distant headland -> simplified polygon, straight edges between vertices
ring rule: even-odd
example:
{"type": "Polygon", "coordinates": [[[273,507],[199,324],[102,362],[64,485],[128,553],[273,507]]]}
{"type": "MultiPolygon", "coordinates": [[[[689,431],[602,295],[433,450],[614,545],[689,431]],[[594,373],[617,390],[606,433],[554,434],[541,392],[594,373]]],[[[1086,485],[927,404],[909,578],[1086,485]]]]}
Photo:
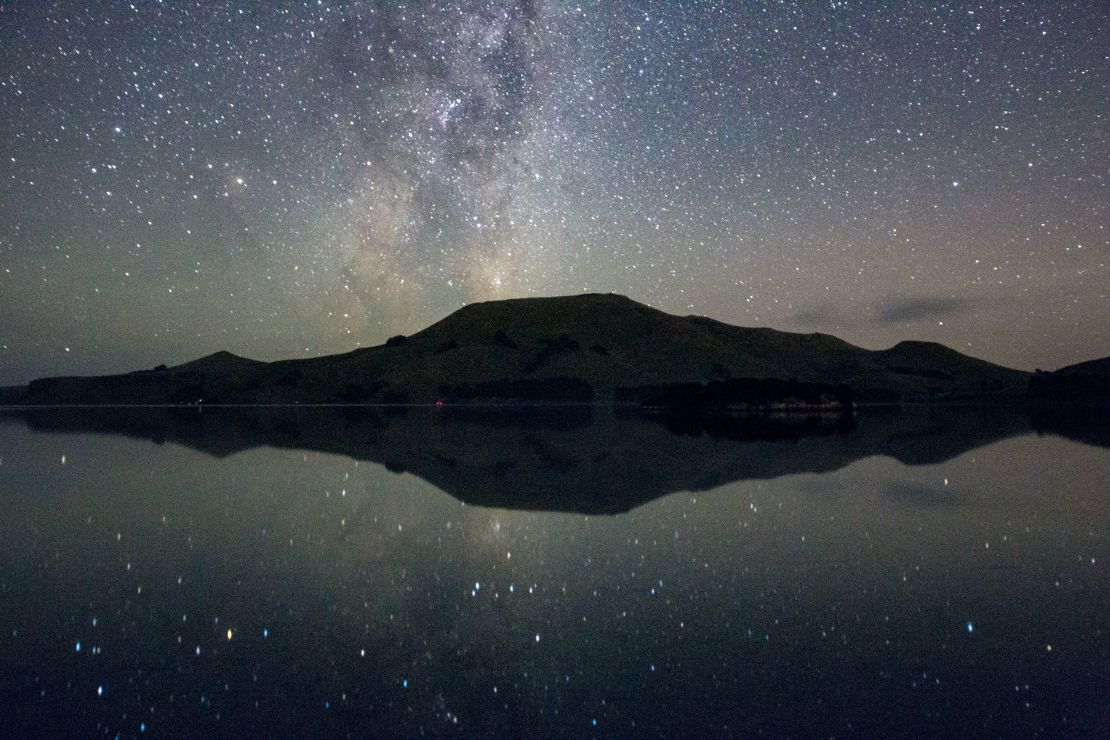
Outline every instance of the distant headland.
{"type": "Polygon", "coordinates": [[[973,358],[937,343],[905,341],[885,350],[871,351],[821,333],[804,334],[730,325],[704,317],[671,315],[616,294],[586,294],[560,297],[515,299],[469,304],[412,336],[396,336],[379,346],[318,358],[260,362],[222,351],[181,365],[106,376],[44,378],[19,387],[0,389],[0,403],[14,405],[427,404],[622,404],[655,407],[774,408],[844,408],[856,403],[899,403],[1024,400],[1032,395],[1047,398],[1086,398],[1106,392],[1110,361],[1103,360],[1036,375],[973,358]]]}

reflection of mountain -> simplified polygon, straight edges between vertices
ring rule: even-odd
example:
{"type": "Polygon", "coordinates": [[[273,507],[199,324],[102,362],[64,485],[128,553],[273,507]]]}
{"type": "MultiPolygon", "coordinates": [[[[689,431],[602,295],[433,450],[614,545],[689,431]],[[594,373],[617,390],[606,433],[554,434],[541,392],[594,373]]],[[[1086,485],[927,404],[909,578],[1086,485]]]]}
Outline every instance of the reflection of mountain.
{"type": "Polygon", "coordinates": [[[1110,424],[1106,418],[1107,406],[1087,406],[1076,404],[1033,404],[1030,409],[1030,416],[1033,427],[1039,433],[1052,433],[1076,441],[1095,446],[1110,447],[1110,424]]]}
{"type": "Polygon", "coordinates": [[[1030,430],[1025,414],[1006,408],[932,407],[871,412],[854,417],[797,415],[737,417],[729,421],[637,417],[586,408],[570,411],[508,411],[345,408],[261,408],[245,409],[22,409],[0,417],[22,419],[30,428],[43,431],[119,434],[161,443],[169,440],[219,457],[260,446],[321,451],[379,463],[393,471],[413,473],[465,503],[480,506],[602,514],[619,513],[676,491],[709,489],[735,481],[830,471],[871,455],[886,455],[908,464],[935,464],[987,443],[1030,430]]]}

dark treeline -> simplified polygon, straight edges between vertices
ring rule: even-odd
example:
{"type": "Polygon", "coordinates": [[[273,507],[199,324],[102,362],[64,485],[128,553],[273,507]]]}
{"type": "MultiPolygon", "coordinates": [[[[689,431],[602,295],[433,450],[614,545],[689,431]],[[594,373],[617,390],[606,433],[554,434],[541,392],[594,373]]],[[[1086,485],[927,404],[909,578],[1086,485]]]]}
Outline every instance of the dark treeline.
{"type": "Polygon", "coordinates": [[[1029,380],[1029,399],[1036,402],[1096,402],[1105,403],[1110,402],[1110,381],[1107,377],[1093,374],[1056,372],[1044,372],[1038,370],[1029,380]]]}
{"type": "Polygon", "coordinates": [[[652,408],[712,408],[835,407],[844,408],[853,406],[854,396],[852,389],[845,385],[834,385],[767,378],[735,378],[704,383],[680,383],[616,389],[615,399],[620,403],[630,403],[652,408]]]}

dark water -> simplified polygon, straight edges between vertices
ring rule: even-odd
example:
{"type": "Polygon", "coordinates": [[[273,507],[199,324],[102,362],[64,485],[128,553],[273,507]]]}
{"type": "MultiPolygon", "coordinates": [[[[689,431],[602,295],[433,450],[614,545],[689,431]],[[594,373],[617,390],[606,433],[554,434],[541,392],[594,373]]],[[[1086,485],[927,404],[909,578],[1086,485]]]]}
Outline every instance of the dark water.
{"type": "Polygon", "coordinates": [[[306,410],[41,412],[0,416],[0,716],[5,735],[552,736],[1110,736],[1110,453],[1099,434],[1037,434],[1020,413],[909,410],[842,419],[788,420],[713,426],[582,412],[571,415],[306,410]]]}

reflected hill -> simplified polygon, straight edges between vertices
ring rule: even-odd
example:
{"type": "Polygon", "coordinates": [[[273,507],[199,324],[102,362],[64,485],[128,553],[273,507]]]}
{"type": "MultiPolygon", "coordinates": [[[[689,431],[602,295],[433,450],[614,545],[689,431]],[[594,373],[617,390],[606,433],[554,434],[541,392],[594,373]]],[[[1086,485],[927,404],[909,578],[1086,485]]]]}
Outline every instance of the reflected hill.
{"type": "Polygon", "coordinates": [[[885,455],[910,465],[936,464],[996,440],[1031,431],[1027,415],[1018,409],[993,407],[936,407],[894,408],[849,416],[792,414],[704,418],[648,416],[604,408],[430,409],[393,407],[281,408],[205,408],[18,409],[0,414],[0,422],[21,423],[41,432],[124,435],[157,443],[174,442],[220,458],[261,446],[336,454],[383,465],[392,472],[411,472],[466,504],[488,507],[601,514],[621,513],[674,492],[707,490],[738,481],[834,471],[866,456],[885,455]]]}

